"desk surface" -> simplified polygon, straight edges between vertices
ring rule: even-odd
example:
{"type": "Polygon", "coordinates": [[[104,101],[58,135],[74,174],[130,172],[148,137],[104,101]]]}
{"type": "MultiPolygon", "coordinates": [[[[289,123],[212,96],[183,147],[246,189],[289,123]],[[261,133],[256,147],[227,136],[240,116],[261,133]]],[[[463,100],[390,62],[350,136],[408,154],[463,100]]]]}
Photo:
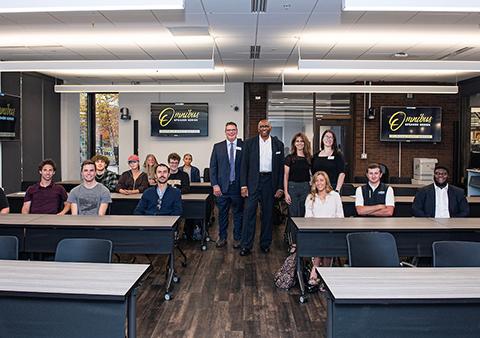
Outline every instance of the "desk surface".
{"type": "Polygon", "coordinates": [[[82,263],[46,262],[34,261],[10,261],[0,260],[0,293],[28,293],[74,295],[125,297],[130,290],[145,273],[150,265],[143,264],[116,264],[82,263]]]}
{"type": "Polygon", "coordinates": [[[41,215],[35,214],[1,214],[0,217],[0,224],[3,225],[22,225],[27,223],[38,218],[41,215]]]}
{"type": "MultiPolygon", "coordinates": [[[[388,184],[387,182],[387,185],[393,188],[415,188],[415,189],[423,187],[427,185],[419,184],[388,184]]],[[[365,185],[367,183],[349,183],[355,188],[365,185]]],[[[433,184],[433,181],[432,182],[433,184]]]]}
{"type": "MultiPolygon", "coordinates": [[[[291,220],[295,223],[299,230],[363,230],[367,229],[372,230],[390,230],[429,229],[442,228],[442,225],[436,223],[434,219],[428,218],[416,218],[394,217],[378,217],[336,218],[306,218],[296,217],[291,220]]],[[[478,226],[480,229],[480,224],[478,226]]]]}
{"type": "MultiPolygon", "coordinates": [[[[395,202],[398,203],[413,203],[414,197],[415,196],[395,196],[395,202]]],[[[480,203],[480,196],[466,196],[468,203],[471,203],[476,204],[480,203]]],[[[346,203],[350,203],[355,202],[355,196],[341,196],[342,202],[346,203]]]]}
{"type": "Polygon", "coordinates": [[[480,268],[316,268],[335,300],[374,300],[391,299],[418,300],[441,299],[445,300],[452,299],[480,299],[480,268]]]}

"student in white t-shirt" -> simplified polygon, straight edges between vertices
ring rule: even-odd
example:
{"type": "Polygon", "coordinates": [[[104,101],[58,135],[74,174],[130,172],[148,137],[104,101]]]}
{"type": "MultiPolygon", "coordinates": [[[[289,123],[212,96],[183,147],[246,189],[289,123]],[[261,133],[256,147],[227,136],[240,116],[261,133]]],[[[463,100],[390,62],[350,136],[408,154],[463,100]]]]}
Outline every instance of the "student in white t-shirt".
{"type": "MultiPolygon", "coordinates": [[[[305,217],[326,218],[344,218],[343,207],[340,194],[333,189],[332,187],[327,173],[323,171],[318,171],[313,175],[311,183],[311,192],[307,197],[305,203],[305,217]]],[[[331,259],[316,257],[313,260],[313,267],[310,274],[309,285],[318,285],[319,281],[315,267],[323,265],[330,265],[331,259]]]]}

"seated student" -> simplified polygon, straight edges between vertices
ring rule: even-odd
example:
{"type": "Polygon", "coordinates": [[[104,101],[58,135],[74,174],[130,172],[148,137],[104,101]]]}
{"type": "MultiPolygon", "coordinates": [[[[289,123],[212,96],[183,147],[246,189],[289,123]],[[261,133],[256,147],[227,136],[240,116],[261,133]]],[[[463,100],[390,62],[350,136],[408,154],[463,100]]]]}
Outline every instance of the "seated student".
{"type": "Polygon", "coordinates": [[[95,163],[96,171],[96,175],[95,177],[96,181],[104,185],[110,192],[114,192],[117,184],[117,175],[113,172],[107,169],[110,162],[108,157],[103,155],[97,155],[93,156],[91,160],[95,163]]]}
{"type": "Polygon", "coordinates": [[[149,187],[148,177],[146,173],[140,171],[139,161],[139,157],[135,154],[128,157],[128,163],[130,170],[123,172],[119,179],[118,183],[116,187],[116,191],[124,195],[143,193],[143,191],[149,187]]]}
{"type": "Polygon", "coordinates": [[[157,184],[145,190],[137,206],[134,211],[134,215],[174,215],[181,216],[182,212],[182,203],[180,190],[167,184],[169,178],[170,170],[166,164],[158,164],[155,169],[157,184]]]}
{"type": "Polygon", "coordinates": [[[111,204],[111,198],[110,193],[107,188],[100,183],[96,182],[95,177],[95,163],[90,160],[85,160],[81,166],[82,183],[78,186],[71,190],[67,201],[71,203],[71,211],[72,215],[98,215],[102,216],[106,214],[109,202],[111,204]]]}
{"type": "MultiPolygon", "coordinates": [[[[305,201],[305,218],[313,217],[314,218],[344,218],[343,207],[340,194],[334,190],[330,183],[330,181],[327,173],[323,171],[317,171],[313,176],[311,182],[311,190],[305,201]]],[[[311,270],[308,284],[312,286],[317,286],[320,282],[315,268],[324,265],[330,265],[331,259],[329,258],[325,258],[315,257],[313,260],[313,266],[311,270]]]]}
{"type": "Polygon", "coordinates": [[[8,200],[3,189],[1,187],[0,190],[0,214],[8,214],[10,211],[8,200]]]}
{"type": "Polygon", "coordinates": [[[417,217],[432,217],[439,218],[462,217],[467,217],[469,214],[469,206],[463,190],[457,187],[448,184],[448,179],[449,173],[447,168],[443,166],[436,166],[434,170],[434,183],[426,186],[418,190],[415,196],[412,206],[413,215],[417,217]]]}
{"type": "Polygon", "coordinates": [[[55,184],[53,181],[53,176],[55,175],[56,167],[55,162],[49,158],[39,163],[38,169],[40,175],[40,179],[39,183],[29,186],[25,194],[24,202],[21,210],[22,214],[52,214],[65,215],[70,209],[70,203],[66,203],[68,195],[63,186],[55,184]]]}
{"type": "Polygon", "coordinates": [[[363,216],[392,216],[394,212],[395,201],[394,200],[394,193],[392,188],[381,182],[382,173],[380,166],[376,163],[371,163],[367,169],[366,174],[368,181],[366,185],[356,188],[355,201],[355,205],[358,215],[363,216]]]}
{"type": "Polygon", "coordinates": [[[191,154],[187,153],[183,156],[184,165],[180,167],[179,166],[179,170],[184,172],[188,174],[191,183],[192,182],[200,182],[200,172],[198,168],[194,166],[191,165],[193,158],[191,154]]]}
{"type": "Polygon", "coordinates": [[[188,175],[184,172],[179,170],[178,165],[179,167],[180,157],[177,153],[172,153],[168,155],[168,163],[170,170],[170,174],[168,184],[175,186],[181,190],[182,194],[189,192],[190,188],[190,180],[188,175]]]}
{"type": "Polygon", "coordinates": [[[158,164],[158,162],[156,158],[153,154],[148,154],[145,159],[143,166],[144,170],[143,170],[147,175],[150,186],[155,185],[157,184],[155,176],[155,169],[158,164]]]}

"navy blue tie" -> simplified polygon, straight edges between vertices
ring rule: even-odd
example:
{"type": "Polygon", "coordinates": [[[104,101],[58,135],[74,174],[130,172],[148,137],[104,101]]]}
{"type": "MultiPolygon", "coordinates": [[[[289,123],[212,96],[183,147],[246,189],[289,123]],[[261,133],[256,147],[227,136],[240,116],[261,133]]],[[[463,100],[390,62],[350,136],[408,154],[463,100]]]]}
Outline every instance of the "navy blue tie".
{"type": "Polygon", "coordinates": [[[235,180],[235,163],[234,148],[234,144],[232,141],[230,144],[229,156],[230,172],[230,182],[236,181],[235,180]]]}

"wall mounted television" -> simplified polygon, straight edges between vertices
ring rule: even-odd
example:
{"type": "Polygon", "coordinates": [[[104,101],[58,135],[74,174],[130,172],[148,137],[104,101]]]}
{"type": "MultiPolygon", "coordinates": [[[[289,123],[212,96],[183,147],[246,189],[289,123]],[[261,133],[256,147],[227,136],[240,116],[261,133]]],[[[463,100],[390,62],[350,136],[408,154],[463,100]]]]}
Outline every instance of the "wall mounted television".
{"type": "Polygon", "coordinates": [[[0,140],[15,140],[19,138],[19,125],[18,121],[20,117],[20,98],[13,96],[8,95],[0,96],[0,140]]]}
{"type": "Polygon", "coordinates": [[[380,140],[387,142],[426,142],[435,143],[441,141],[441,134],[442,112],[441,107],[400,107],[382,106],[380,110],[380,140]]]}
{"type": "Polygon", "coordinates": [[[151,103],[151,136],[160,137],[203,137],[208,136],[208,103],[151,103]]]}

